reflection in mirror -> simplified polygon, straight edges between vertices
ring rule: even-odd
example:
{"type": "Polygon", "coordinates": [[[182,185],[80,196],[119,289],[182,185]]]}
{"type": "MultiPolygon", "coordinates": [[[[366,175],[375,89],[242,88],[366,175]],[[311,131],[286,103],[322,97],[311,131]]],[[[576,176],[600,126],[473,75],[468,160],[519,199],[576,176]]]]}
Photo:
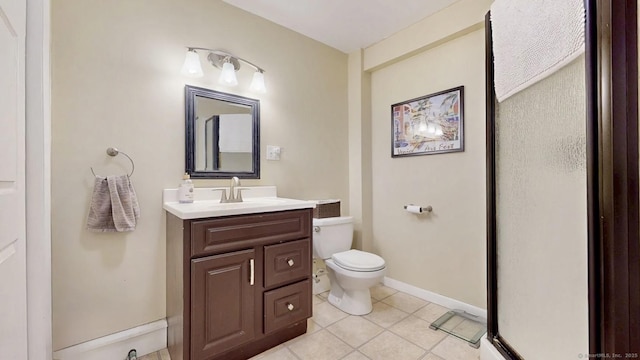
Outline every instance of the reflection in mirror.
{"type": "Polygon", "coordinates": [[[196,96],[195,141],[195,171],[252,171],[252,123],[251,108],[245,105],[227,104],[207,98],[196,96]]]}
{"type": "Polygon", "coordinates": [[[186,170],[194,178],[225,178],[236,176],[243,178],[259,178],[259,100],[251,99],[239,96],[187,85],[185,89],[186,99],[186,170]]]}

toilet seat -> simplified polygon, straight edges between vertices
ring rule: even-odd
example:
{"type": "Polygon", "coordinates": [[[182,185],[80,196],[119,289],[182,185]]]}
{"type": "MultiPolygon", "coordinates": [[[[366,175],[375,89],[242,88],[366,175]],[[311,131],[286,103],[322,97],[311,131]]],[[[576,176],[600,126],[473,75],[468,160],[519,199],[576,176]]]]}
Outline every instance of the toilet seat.
{"type": "Polygon", "coordinates": [[[368,272],[381,270],[385,267],[385,263],[384,259],[377,255],[359,250],[352,249],[334,254],[331,257],[335,264],[344,269],[353,271],[368,272]]]}

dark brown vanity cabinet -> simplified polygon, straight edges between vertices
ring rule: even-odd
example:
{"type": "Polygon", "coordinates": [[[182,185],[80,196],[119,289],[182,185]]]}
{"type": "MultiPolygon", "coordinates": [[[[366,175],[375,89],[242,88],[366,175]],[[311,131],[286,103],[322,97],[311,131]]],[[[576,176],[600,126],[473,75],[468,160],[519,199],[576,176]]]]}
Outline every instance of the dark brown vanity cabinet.
{"type": "Polygon", "coordinates": [[[202,219],[182,220],[167,212],[167,298],[168,346],[172,360],[192,360],[245,359],[306,332],[306,321],[312,314],[311,281],[311,247],[312,209],[297,210],[202,219]]]}

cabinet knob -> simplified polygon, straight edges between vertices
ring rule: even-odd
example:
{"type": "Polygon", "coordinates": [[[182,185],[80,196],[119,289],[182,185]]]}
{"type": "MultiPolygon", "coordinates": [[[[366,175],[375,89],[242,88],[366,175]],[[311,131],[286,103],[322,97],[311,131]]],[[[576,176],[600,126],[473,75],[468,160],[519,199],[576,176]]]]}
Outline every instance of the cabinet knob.
{"type": "Polygon", "coordinates": [[[290,303],[287,304],[287,308],[289,311],[293,311],[294,309],[294,305],[290,303]]]}
{"type": "Polygon", "coordinates": [[[295,263],[293,259],[289,259],[288,258],[287,263],[289,266],[290,267],[294,266],[295,263]]]}

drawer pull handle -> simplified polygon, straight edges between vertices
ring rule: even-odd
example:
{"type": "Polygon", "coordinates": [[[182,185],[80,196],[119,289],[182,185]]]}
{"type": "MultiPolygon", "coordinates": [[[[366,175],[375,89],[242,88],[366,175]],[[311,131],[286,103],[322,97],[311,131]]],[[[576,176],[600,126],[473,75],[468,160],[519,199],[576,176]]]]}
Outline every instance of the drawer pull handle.
{"type": "Polygon", "coordinates": [[[294,306],[293,304],[289,303],[287,304],[287,308],[289,311],[293,311],[295,307],[294,306]]]}
{"type": "Polygon", "coordinates": [[[293,267],[295,263],[293,259],[289,259],[288,258],[287,263],[290,266],[288,267],[293,267]]]}
{"type": "Polygon", "coordinates": [[[250,259],[250,285],[254,285],[254,259],[250,259]]]}

